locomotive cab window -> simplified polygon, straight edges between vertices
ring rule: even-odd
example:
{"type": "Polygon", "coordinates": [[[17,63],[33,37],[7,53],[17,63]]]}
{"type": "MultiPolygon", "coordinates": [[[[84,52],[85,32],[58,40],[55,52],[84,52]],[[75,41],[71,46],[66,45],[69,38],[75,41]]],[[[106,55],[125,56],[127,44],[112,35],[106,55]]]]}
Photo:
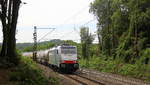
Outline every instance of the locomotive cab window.
{"type": "Polygon", "coordinates": [[[76,48],[77,47],[61,47],[61,53],[64,54],[76,54],[77,53],[76,48]]]}
{"type": "Polygon", "coordinates": [[[58,54],[58,50],[56,50],[56,54],[58,54]]]}

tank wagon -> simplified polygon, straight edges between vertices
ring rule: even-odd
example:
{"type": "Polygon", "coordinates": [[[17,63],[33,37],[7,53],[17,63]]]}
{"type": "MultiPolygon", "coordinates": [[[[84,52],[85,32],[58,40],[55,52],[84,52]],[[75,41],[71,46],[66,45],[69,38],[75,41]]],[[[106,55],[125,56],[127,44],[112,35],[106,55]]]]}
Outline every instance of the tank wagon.
{"type": "Polygon", "coordinates": [[[62,45],[54,47],[53,48],[42,51],[38,51],[37,54],[37,58],[38,62],[40,62],[48,65],[54,68],[56,68],[60,70],[60,71],[67,72],[75,72],[79,67],[79,65],[77,61],[77,50],[76,46],[68,45],[62,45]]]}

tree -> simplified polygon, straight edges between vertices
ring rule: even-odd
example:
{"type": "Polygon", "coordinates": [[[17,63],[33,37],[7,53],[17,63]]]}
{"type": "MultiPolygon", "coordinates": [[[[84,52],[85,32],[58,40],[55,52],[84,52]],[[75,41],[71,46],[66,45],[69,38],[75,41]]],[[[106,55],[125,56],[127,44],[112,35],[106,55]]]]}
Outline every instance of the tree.
{"type": "Polygon", "coordinates": [[[16,52],[16,40],[15,36],[16,32],[16,28],[18,16],[18,13],[21,2],[21,0],[1,0],[0,3],[0,19],[2,24],[3,38],[2,50],[1,51],[0,56],[8,62],[14,64],[14,65],[18,64],[18,60],[16,52]]]}
{"type": "Polygon", "coordinates": [[[84,59],[88,59],[89,57],[90,51],[89,53],[90,46],[92,43],[94,39],[94,34],[93,36],[90,32],[89,34],[89,28],[87,27],[81,27],[80,30],[81,43],[82,49],[82,55],[84,59]]]}
{"type": "Polygon", "coordinates": [[[149,30],[150,22],[150,1],[148,0],[96,0],[91,3],[90,13],[91,12],[97,17],[98,23],[97,22],[98,28],[97,32],[98,34],[99,44],[101,45],[102,49],[102,53],[107,56],[113,56],[123,60],[127,63],[131,62],[132,63],[133,63],[142,56],[144,55],[143,52],[144,51],[148,48],[150,47],[149,45],[150,43],[150,28],[149,30]]]}
{"type": "Polygon", "coordinates": [[[111,54],[112,43],[110,42],[112,42],[111,33],[111,27],[110,27],[112,22],[111,20],[112,10],[110,6],[111,6],[112,0],[96,0],[92,3],[91,4],[90,12],[91,12],[96,16],[98,21],[97,26],[98,24],[97,28],[98,26],[97,33],[99,41],[99,45],[100,45],[102,46],[98,46],[102,48],[104,54],[110,56],[111,54]]]}

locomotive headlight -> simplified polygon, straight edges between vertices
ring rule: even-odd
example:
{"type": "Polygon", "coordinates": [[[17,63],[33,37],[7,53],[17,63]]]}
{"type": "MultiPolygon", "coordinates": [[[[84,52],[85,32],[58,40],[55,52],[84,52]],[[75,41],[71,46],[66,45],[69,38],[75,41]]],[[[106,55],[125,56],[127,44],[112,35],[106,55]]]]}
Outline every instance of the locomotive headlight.
{"type": "Polygon", "coordinates": [[[61,67],[64,68],[65,68],[65,64],[61,64],[61,67]]]}
{"type": "Polygon", "coordinates": [[[74,67],[77,68],[80,66],[78,64],[74,64],[74,67]]]}

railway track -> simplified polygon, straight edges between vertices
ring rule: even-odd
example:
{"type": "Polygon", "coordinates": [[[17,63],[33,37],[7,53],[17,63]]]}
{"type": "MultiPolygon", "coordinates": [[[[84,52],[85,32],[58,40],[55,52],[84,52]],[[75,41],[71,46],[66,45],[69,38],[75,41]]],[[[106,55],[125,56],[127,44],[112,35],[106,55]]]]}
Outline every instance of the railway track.
{"type": "Polygon", "coordinates": [[[48,67],[59,74],[59,76],[60,76],[66,79],[70,81],[71,80],[72,82],[72,80],[76,82],[76,84],[74,85],[106,85],[101,82],[94,80],[96,79],[91,79],[87,77],[80,75],[81,74],[77,72],[70,74],[66,74],[60,73],[55,70],[53,69],[55,68],[52,68],[44,64],[39,63],[42,65],[48,67]],[[67,77],[68,78],[66,78],[66,77],[67,77]]]}
{"type": "Polygon", "coordinates": [[[142,81],[137,79],[124,77],[123,76],[107,73],[99,72],[87,69],[80,69],[80,70],[72,74],[60,74],[59,72],[59,75],[63,77],[67,77],[67,78],[69,81],[72,80],[78,83],[79,84],[74,84],[77,85],[150,85],[150,83],[142,81]]]}
{"type": "Polygon", "coordinates": [[[88,85],[88,84],[74,77],[69,75],[64,75],[67,77],[74,80],[80,84],[83,85],[88,85]]]}
{"type": "Polygon", "coordinates": [[[95,81],[99,81],[105,84],[106,85],[150,85],[150,83],[142,81],[142,80],[131,78],[125,77],[118,75],[107,73],[99,72],[91,70],[85,69],[80,69],[78,73],[77,74],[84,76],[89,76],[87,77],[91,79],[92,78],[96,79],[95,80],[95,81]]]}
{"type": "Polygon", "coordinates": [[[90,79],[84,76],[82,76],[78,74],[65,74],[63,75],[77,82],[81,85],[106,85],[102,83],[93,79],[90,79]]]}

